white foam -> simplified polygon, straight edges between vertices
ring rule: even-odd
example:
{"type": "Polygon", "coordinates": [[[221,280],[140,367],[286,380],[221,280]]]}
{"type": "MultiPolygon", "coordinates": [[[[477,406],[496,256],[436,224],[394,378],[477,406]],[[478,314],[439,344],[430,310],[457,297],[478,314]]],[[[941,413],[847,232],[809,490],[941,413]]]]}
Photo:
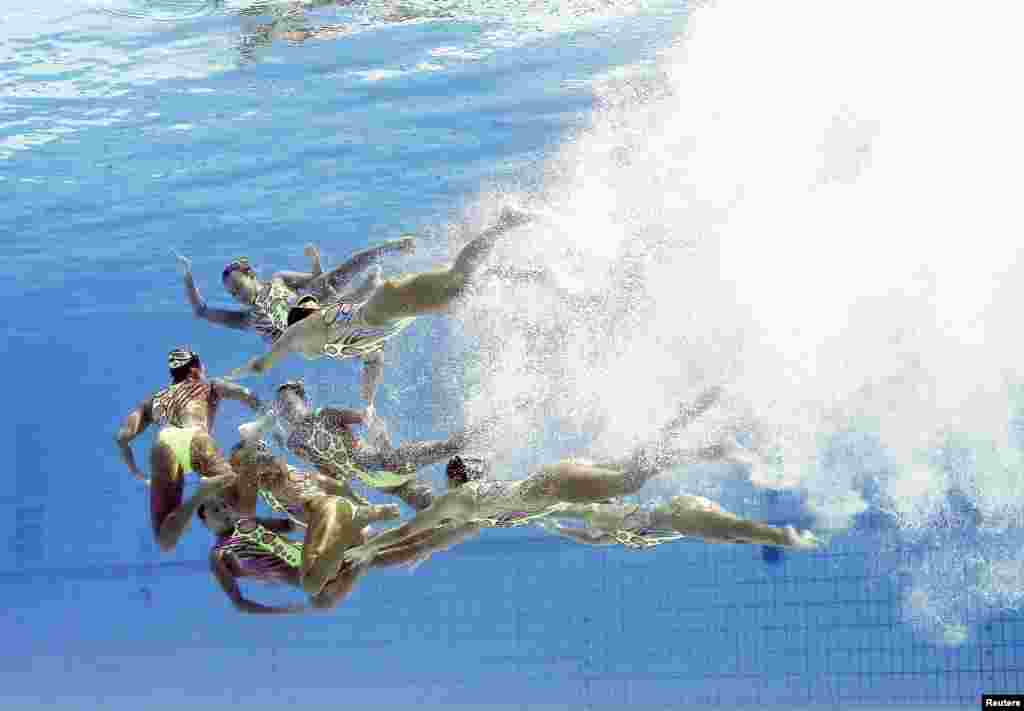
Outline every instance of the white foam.
{"type": "MultiPolygon", "coordinates": [[[[820,454],[833,435],[852,428],[875,435],[888,465],[879,475],[885,504],[909,527],[925,525],[953,483],[966,487],[986,517],[1005,519],[1021,509],[1020,455],[1009,430],[1010,386],[1021,380],[1018,305],[1023,301],[1017,171],[1024,157],[1022,94],[1011,91],[1024,50],[1015,35],[1024,7],[921,2],[892,4],[805,0],[785,4],[726,0],[699,10],[685,39],[664,54],[656,71],[610,76],[592,127],[569,140],[550,164],[544,194],[527,196],[553,215],[498,251],[501,261],[549,265],[605,301],[594,315],[542,295],[529,305],[498,288],[484,289],[466,314],[469,334],[495,344],[469,412],[486,412],[488,399],[551,387],[562,394],[546,422],[548,455],[558,451],[561,431],[604,420],[599,449],[618,452],[659,425],[677,403],[708,382],[729,381],[731,417],[753,418],[778,464],[755,473],[764,484],[804,487],[823,521],[842,527],[862,508],[862,463],[848,457],[825,465],[820,454]],[[561,355],[534,363],[539,345],[515,320],[561,340],[561,355]],[[972,455],[954,472],[939,456],[954,441],[972,455]]],[[[471,219],[484,226],[507,196],[484,199],[471,219]]]]}

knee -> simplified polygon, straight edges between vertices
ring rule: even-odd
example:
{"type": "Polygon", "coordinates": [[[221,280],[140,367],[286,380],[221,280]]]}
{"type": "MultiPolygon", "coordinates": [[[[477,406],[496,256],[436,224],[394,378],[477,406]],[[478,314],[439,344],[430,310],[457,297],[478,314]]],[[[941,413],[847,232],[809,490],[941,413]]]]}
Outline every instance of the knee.
{"type": "Polygon", "coordinates": [[[304,561],[301,582],[303,590],[310,596],[316,596],[320,594],[329,579],[328,572],[322,558],[314,554],[304,561]]]}

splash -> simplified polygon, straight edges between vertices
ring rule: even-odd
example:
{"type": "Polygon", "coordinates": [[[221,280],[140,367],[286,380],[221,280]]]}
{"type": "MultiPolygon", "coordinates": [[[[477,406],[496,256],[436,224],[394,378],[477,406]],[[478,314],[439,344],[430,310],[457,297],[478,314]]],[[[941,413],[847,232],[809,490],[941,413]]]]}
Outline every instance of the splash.
{"type": "MultiPolygon", "coordinates": [[[[501,264],[544,270],[553,277],[539,286],[511,287],[500,279],[482,285],[465,313],[465,349],[480,349],[468,409],[472,417],[487,413],[490,401],[526,393],[547,398],[543,415],[511,432],[497,453],[518,467],[570,452],[588,435],[594,450],[615,453],[653,432],[675,407],[711,383],[729,383],[729,399],[693,438],[707,440],[745,428],[765,456],[749,476],[762,486],[802,488],[825,526],[845,527],[866,507],[863,464],[858,454],[824,460],[821,451],[846,431],[869,434],[886,465],[875,472],[879,503],[908,528],[927,526],[951,486],[961,486],[993,525],[1007,525],[1019,515],[1021,461],[1011,417],[1020,370],[1016,307],[1021,301],[1020,212],[1016,205],[1017,167],[1024,158],[1020,93],[1009,91],[1024,54],[1014,32],[1024,8],[957,6],[931,3],[757,2],[721,2],[696,10],[685,37],[650,68],[609,78],[598,90],[599,107],[589,128],[568,139],[548,168],[544,190],[518,198],[541,212],[542,220],[499,254],[501,264]],[[949,450],[966,452],[950,465],[949,450]]],[[[481,200],[476,220],[484,224],[504,196],[481,200]]]]}

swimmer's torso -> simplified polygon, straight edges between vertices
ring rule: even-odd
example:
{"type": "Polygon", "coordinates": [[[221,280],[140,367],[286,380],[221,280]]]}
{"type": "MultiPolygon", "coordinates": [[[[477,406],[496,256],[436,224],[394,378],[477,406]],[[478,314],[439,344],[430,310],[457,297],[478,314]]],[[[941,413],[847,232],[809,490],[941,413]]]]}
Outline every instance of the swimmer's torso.
{"type": "Polygon", "coordinates": [[[154,422],[161,426],[170,426],[183,428],[199,426],[208,431],[212,428],[219,402],[219,398],[211,382],[204,380],[186,380],[159,391],[152,399],[152,417],[154,422]]]}
{"type": "Polygon", "coordinates": [[[362,312],[366,302],[359,304],[339,303],[328,306],[319,313],[330,330],[331,336],[328,343],[324,345],[321,354],[333,359],[356,358],[364,358],[381,351],[389,340],[404,330],[415,321],[414,317],[399,318],[381,327],[367,325],[362,316],[362,312]]]}
{"type": "Polygon", "coordinates": [[[275,343],[287,328],[288,312],[297,299],[298,294],[290,288],[279,278],[274,278],[259,292],[249,312],[248,323],[250,328],[259,334],[266,341],[271,344],[275,343]]]}
{"type": "Polygon", "coordinates": [[[530,495],[528,481],[479,480],[462,485],[461,490],[473,497],[476,507],[476,512],[471,522],[484,527],[515,527],[525,525],[538,518],[544,517],[565,507],[563,503],[554,501],[549,498],[530,495]]]}
{"type": "Polygon", "coordinates": [[[312,464],[322,471],[336,478],[347,480],[353,476],[353,464],[351,453],[358,445],[358,441],[351,432],[348,426],[334,413],[318,409],[304,419],[293,428],[286,440],[286,446],[294,455],[312,464]]]}
{"type": "Polygon", "coordinates": [[[605,504],[591,504],[587,505],[568,507],[565,513],[585,520],[590,528],[613,536],[620,544],[632,549],[647,548],[684,537],[663,524],[657,525],[652,507],[643,505],[605,504]]]}

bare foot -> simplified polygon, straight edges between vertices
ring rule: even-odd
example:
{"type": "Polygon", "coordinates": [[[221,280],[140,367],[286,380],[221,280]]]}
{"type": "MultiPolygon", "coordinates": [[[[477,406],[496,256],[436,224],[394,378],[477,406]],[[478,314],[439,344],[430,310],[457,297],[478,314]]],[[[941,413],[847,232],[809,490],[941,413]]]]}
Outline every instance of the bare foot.
{"type": "Polygon", "coordinates": [[[797,531],[792,525],[788,525],[784,528],[786,536],[786,545],[792,548],[803,550],[811,550],[819,547],[820,541],[816,538],[812,532],[806,530],[802,531],[797,531]]]}

